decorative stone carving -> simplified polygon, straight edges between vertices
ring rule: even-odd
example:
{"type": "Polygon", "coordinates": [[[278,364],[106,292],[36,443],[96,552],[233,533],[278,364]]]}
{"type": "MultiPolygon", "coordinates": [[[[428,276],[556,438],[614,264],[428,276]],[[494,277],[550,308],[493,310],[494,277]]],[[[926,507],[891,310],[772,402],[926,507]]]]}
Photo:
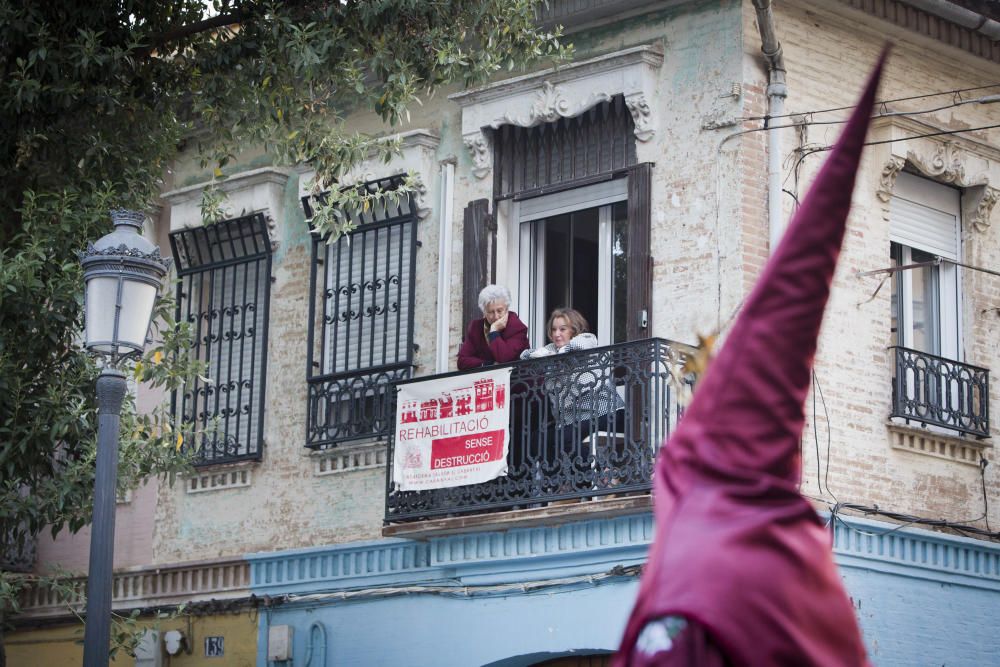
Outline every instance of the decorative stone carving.
{"type": "Polygon", "coordinates": [[[421,175],[418,173],[414,175],[413,187],[414,185],[413,197],[418,219],[423,220],[427,218],[431,212],[431,208],[427,201],[427,188],[421,175]]]}
{"type": "Polygon", "coordinates": [[[634,133],[638,141],[646,142],[651,139],[655,132],[652,126],[652,113],[648,103],[643,93],[625,98],[625,103],[631,114],[634,122],[634,133]]]}
{"type": "Polygon", "coordinates": [[[489,173],[492,167],[489,143],[483,132],[464,137],[464,143],[470,152],[474,166],[472,171],[475,176],[480,179],[485,178],[489,173]]]}
{"type": "Polygon", "coordinates": [[[946,141],[939,145],[933,156],[929,159],[920,156],[911,151],[907,153],[907,160],[911,163],[923,174],[943,183],[953,183],[961,186],[972,185],[966,179],[962,153],[955,142],[946,141]]]}
{"type": "Polygon", "coordinates": [[[902,170],[906,163],[904,159],[893,157],[884,165],[880,176],[879,185],[876,194],[879,199],[884,202],[888,202],[891,198],[898,173],[902,170]]]}
{"type": "Polygon", "coordinates": [[[555,121],[560,118],[573,117],[600,103],[610,100],[612,96],[601,92],[591,94],[588,98],[572,102],[564,95],[563,91],[549,81],[545,81],[541,89],[537,91],[535,99],[526,114],[518,115],[512,112],[508,112],[490,123],[490,127],[496,128],[506,124],[528,127],[555,121]]]}
{"type": "Polygon", "coordinates": [[[276,220],[269,212],[265,212],[265,221],[269,240],[272,253],[276,251],[278,247],[278,241],[279,233],[276,220]]]}
{"type": "Polygon", "coordinates": [[[985,232],[990,225],[990,216],[993,208],[1000,198],[1000,190],[985,185],[981,185],[970,189],[966,194],[965,200],[967,204],[963,214],[964,220],[969,223],[979,232],[985,232]]]}
{"type": "Polygon", "coordinates": [[[496,128],[506,124],[524,127],[530,127],[562,118],[578,116],[587,110],[618,95],[623,95],[635,122],[635,134],[639,142],[647,142],[654,136],[658,121],[657,114],[650,104],[657,99],[659,71],[663,61],[662,45],[648,44],[628,48],[617,52],[493,83],[480,88],[449,95],[462,109],[462,134],[473,159],[475,177],[484,179],[492,168],[489,141],[483,134],[485,128],[496,128]]]}
{"type": "Polygon", "coordinates": [[[973,177],[966,176],[966,164],[969,158],[956,141],[946,141],[936,145],[932,155],[920,154],[913,150],[908,151],[905,159],[898,156],[891,156],[883,166],[876,194],[881,201],[887,202],[891,199],[898,173],[907,165],[920,174],[941,183],[952,184],[963,189],[963,221],[978,231],[983,232],[990,226],[990,215],[994,206],[1000,198],[1000,190],[989,186],[988,177],[984,174],[979,174],[973,177]]]}

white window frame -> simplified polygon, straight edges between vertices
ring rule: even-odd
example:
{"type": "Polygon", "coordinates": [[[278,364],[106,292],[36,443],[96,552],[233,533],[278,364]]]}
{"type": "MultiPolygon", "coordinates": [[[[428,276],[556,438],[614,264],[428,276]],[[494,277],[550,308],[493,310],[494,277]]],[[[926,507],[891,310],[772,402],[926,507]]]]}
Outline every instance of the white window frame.
{"type": "MultiPolygon", "coordinates": [[[[912,263],[911,249],[917,249],[956,262],[962,262],[961,225],[961,194],[959,190],[904,172],[898,175],[890,206],[890,240],[903,246],[901,265],[912,263]],[[920,222],[901,224],[898,215],[894,216],[893,209],[897,211],[905,210],[918,215],[926,214],[931,219],[941,220],[943,215],[954,219],[954,238],[947,238],[938,225],[928,224],[925,228],[920,222]]],[[[938,265],[938,299],[939,345],[938,356],[962,362],[963,319],[960,306],[962,302],[960,266],[946,261],[938,265]]],[[[901,308],[898,336],[898,345],[913,348],[912,271],[900,271],[897,275],[901,308]]]]}
{"type": "Polygon", "coordinates": [[[546,328],[547,316],[542,299],[533,299],[534,295],[544,293],[544,234],[532,234],[532,225],[528,224],[545,218],[599,207],[599,255],[602,259],[598,268],[599,312],[596,327],[599,332],[598,341],[601,346],[611,344],[611,326],[602,326],[612,321],[613,306],[612,297],[611,247],[613,234],[611,214],[611,205],[628,199],[628,178],[618,178],[581,187],[510,203],[507,225],[502,225],[504,239],[498,239],[498,247],[505,247],[504,260],[498,267],[498,279],[510,289],[514,301],[512,307],[527,325],[532,348],[548,343],[546,328]]]}

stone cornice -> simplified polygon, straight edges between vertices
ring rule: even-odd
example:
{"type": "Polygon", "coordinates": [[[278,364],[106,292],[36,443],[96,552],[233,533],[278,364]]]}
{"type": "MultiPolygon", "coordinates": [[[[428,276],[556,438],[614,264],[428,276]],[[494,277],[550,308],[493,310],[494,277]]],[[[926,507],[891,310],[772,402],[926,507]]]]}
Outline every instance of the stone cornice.
{"type": "Polygon", "coordinates": [[[447,97],[465,108],[537,90],[546,82],[556,85],[568,81],[593,76],[640,65],[656,68],[661,66],[664,58],[662,47],[656,43],[634,47],[557,67],[550,68],[490,84],[471,90],[452,94],[447,97]]]}
{"type": "MultiPolygon", "coordinates": [[[[121,569],[114,572],[112,608],[119,610],[213,599],[220,600],[245,596],[249,590],[249,563],[241,557],[143,566],[121,569]]],[[[62,591],[43,587],[27,588],[22,595],[22,619],[27,620],[71,615],[71,609],[82,609],[84,602],[83,592],[87,576],[77,576],[68,582],[76,594],[72,599],[63,598],[62,591]]]]}
{"type": "Polygon", "coordinates": [[[658,44],[647,44],[493,83],[473,90],[453,94],[448,97],[462,108],[462,140],[469,151],[473,165],[472,172],[479,179],[485,178],[491,171],[492,153],[491,138],[486,130],[508,125],[529,127],[577,116],[617,95],[622,95],[634,122],[634,133],[639,142],[650,142],[658,128],[658,115],[654,106],[658,98],[659,71],[664,59],[662,47],[658,44]]]}
{"type": "MultiPolygon", "coordinates": [[[[399,154],[391,156],[387,163],[379,159],[378,151],[374,149],[369,152],[365,159],[346,173],[339,183],[344,186],[375,180],[401,173],[412,172],[416,175],[416,188],[414,194],[418,217],[425,220],[432,211],[428,198],[428,185],[436,167],[435,155],[440,143],[440,137],[429,129],[416,129],[383,137],[387,141],[399,140],[399,154]]],[[[299,174],[299,198],[311,195],[311,182],[314,171],[309,165],[300,165],[295,169],[299,174]]]]}
{"type": "Polygon", "coordinates": [[[983,233],[989,228],[991,213],[1000,196],[1000,149],[960,134],[947,134],[950,130],[911,117],[895,116],[873,120],[872,137],[876,142],[883,142],[875,146],[875,159],[881,169],[875,195],[884,203],[890,202],[898,173],[906,168],[935,181],[963,188],[962,207],[963,222],[969,227],[983,233]]]}
{"type": "Polygon", "coordinates": [[[222,180],[205,181],[166,192],[161,194],[161,198],[165,200],[172,205],[188,202],[200,198],[202,192],[205,188],[213,185],[227,193],[240,189],[265,184],[272,184],[285,186],[292,170],[272,167],[264,167],[236,173],[222,180]]]}
{"type": "MultiPolygon", "coordinates": [[[[877,140],[886,139],[900,139],[924,135],[939,134],[933,137],[922,137],[913,141],[943,142],[948,141],[960,146],[962,150],[1000,165],[1000,149],[992,145],[971,137],[967,134],[945,134],[961,128],[939,126],[910,116],[889,116],[873,119],[871,126],[872,138],[877,140]]],[[[907,142],[896,142],[889,145],[894,154],[905,157],[907,142]]]]}

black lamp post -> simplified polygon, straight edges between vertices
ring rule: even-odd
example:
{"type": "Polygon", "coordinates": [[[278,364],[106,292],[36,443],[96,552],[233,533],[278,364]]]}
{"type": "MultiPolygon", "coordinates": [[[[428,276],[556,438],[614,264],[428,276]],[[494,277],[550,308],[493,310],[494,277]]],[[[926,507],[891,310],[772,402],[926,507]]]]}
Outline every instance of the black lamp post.
{"type": "Polygon", "coordinates": [[[107,361],[97,381],[98,427],[95,490],[88,577],[84,657],[84,667],[108,666],[110,634],[114,536],[120,412],[126,389],[125,374],[117,367],[126,359],[141,354],[149,331],[153,310],[161,283],[169,267],[169,259],[160,258],[159,248],[140,235],[145,216],[139,212],[120,209],[110,212],[115,230],[91,245],[80,256],[85,282],[85,346],[89,350],[104,357],[107,361]]]}

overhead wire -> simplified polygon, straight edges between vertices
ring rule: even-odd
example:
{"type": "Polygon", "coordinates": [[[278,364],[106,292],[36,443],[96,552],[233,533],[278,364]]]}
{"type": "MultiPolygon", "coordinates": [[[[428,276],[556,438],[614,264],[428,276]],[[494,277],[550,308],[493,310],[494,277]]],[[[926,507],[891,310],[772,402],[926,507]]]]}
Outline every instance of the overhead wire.
{"type": "MultiPolygon", "coordinates": [[[[950,95],[961,95],[961,93],[1000,88],[1000,82],[996,83],[980,86],[902,97],[876,101],[875,105],[883,107],[887,104],[950,95]]],[[[767,120],[776,118],[797,117],[810,114],[816,115],[854,109],[856,105],[838,107],[802,112],[790,112],[786,114],[742,117],[735,119],[739,122],[759,120],[767,120]]],[[[969,103],[969,101],[964,101],[960,103],[969,103]]]]}
{"type": "Polygon", "coordinates": [[[285,604],[304,604],[334,600],[347,601],[421,594],[427,594],[461,598],[499,596],[515,593],[527,594],[548,593],[581,585],[596,586],[611,580],[638,577],[643,569],[641,565],[618,565],[605,572],[539,580],[498,584],[462,584],[457,582],[426,585],[418,584],[399,586],[389,585],[342,591],[328,591],[305,594],[286,594],[264,599],[266,606],[285,604]]]}

